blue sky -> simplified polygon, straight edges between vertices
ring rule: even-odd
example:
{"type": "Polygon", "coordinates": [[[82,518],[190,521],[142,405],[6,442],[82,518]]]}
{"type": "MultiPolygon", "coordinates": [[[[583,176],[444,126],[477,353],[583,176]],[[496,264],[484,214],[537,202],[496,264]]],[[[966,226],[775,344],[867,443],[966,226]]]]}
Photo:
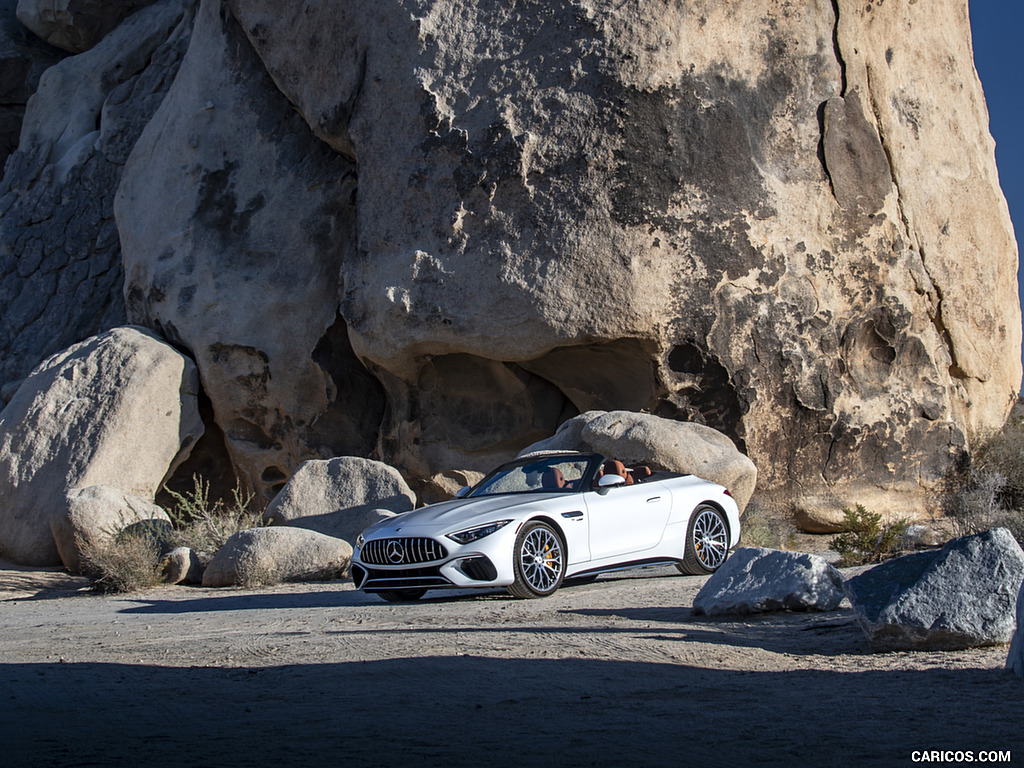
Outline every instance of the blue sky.
{"type": "MultiPolygon", "coordinates": [[[[1024,3],[1017,0],[971,0],[970,9],[975,65],[983,85],[990,118],[990,130],[996,142],[996,157],[1001,186],[1006,197],[1018,242],[1018,252],[1024,227],[1024,141],[1021,134],[1021,127],[1024,123],[1024,101],[1021,93],[1022,77],[1024,70],[1021,48],[1024,31],[1024,3]]],[[[1020,274],[1018,272],[1018,291],[1022,294],[1020,274]]]]}

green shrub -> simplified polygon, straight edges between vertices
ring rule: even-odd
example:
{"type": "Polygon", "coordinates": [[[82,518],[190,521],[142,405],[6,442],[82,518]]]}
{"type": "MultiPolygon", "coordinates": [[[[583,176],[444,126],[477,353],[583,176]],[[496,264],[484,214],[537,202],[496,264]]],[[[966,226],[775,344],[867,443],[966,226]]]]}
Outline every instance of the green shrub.
{"type": "Polygon", "coordinates": [[[867,511],[862,505],[858,504],[855,510],[843,509],[843,532],[832,539],[829,546],[841,555],[840,566],[851,566],[877,563],[900,554],[901,539],[907,527],[907,523],[902,521],[884,524],[880,514],[867,511]]]}

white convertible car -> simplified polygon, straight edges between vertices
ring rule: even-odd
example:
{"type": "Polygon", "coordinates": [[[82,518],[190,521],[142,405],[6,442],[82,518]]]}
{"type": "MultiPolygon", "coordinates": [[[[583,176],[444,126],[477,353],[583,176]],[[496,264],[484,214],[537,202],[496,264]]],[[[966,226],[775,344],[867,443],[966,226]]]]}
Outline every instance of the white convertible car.
{"type": "Polygon", "coordinates": [[[357,538],[351,569],[356,587],[390,601],[418,600],[428,589],[505,587],[514,596],[525,598],[550,596],[567,578],[579,582],[604,572],[654,564],[674,563],[683,573],[704,574],[714,572],[740,540],[739,508],[726,488],[691,475],[652,471],[645,467],[625,468],[622,463],[594,454],[558,452],[533,455],[503,465],[455,499],[406,512],[371,526],[357,538]]]}

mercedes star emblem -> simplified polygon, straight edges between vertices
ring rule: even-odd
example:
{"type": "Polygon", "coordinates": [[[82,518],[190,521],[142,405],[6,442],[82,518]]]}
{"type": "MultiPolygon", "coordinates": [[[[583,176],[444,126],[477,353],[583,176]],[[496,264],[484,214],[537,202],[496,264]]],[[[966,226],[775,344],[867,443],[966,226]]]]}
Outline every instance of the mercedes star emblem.
{"type": "Polygon", "coordinates": [[[400,541],[392,539],[386,545],[385,553],[389,561],[394,564],[398,564],[402,562],[404,558],[404,548],[400,541]]]}

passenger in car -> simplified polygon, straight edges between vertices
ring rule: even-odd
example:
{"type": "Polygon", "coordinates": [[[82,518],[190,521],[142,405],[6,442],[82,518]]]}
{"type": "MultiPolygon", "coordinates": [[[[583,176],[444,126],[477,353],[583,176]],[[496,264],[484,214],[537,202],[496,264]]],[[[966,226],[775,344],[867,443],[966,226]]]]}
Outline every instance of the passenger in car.
{"type": "Polygon", "coordinates": [[[650,478],[654,472],[646,465],[640,465],[631,469],[627,468],[620,460],[608,459],[604,464],[595,477],[595,484],[603,475],[617,475],[623,477],[628,485],[638,484],[650,478]]]}

